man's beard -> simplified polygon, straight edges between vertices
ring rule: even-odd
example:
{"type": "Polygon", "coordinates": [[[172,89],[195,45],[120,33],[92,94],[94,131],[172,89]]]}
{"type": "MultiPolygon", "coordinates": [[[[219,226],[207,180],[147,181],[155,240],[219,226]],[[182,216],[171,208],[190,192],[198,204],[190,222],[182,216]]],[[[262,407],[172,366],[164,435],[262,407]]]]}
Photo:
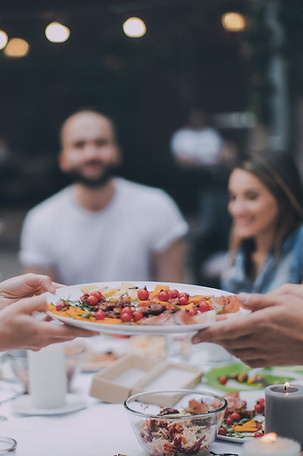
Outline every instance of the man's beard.
{"type": "Polygon", "coordinates": [[[70,180],[74,183],[79,183],[88,188],[94,189],[95,188],[100,188],[106,185],[111,178],[116,175],[120,168],[118,165],[112,165],[107,167],[103,173],[97,176],[93,177],[89,177],[85,175],[78,169],[71,170],[70,172],[66,173],[70,180]]]}

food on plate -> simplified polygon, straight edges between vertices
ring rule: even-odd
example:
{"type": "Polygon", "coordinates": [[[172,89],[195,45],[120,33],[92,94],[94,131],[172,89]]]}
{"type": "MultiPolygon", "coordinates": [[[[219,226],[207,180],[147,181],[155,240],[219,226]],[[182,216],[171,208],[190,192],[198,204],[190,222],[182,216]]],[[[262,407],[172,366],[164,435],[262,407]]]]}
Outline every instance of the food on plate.
{"type": "Polygon", "coordinates": [[[157,415],[159,419],[156,418],[148,419],[138,424],[139,428],[138,431],[141,436],[143,444],[146,445],[153,455],[157,456],[164,455],[197,455],[204,454],[204,451],[214,439],[214,434],[216,427],[216,422],[200,416],[219,408],[221,404],[215,401],[211,405],[195,399],[191,399],[188,404],[187,408],[181,410],[173,408],[167,408],[161,409],[157,415]],[[197,415],[197,419],[190,419],[186,420],[186,416],[191,417],[197,415]],[[184,420],[177,420],[181,414],[184,420]],[[160,420],[165,416],[166,420],[160,420]]]}
{"type": "Polygon", "coordinates": [[[265,403],[264,398],[261,398],[257,401],[252,410],[248,410],[246,401],[241,400],[240,397],[239,392],[232,392],[223,396],[227,401],[228,404],[225,410],[223,422],[218,432],[220,436],[234,437],[238,438],[253,437],[257,438],[262,436],[264,433],[264,423],[265,403]]]}
{"type": "Polygon", "coordinates": [[[175,289],[171,289],[166,285],[157,285],[153,290],[149,290],[145,287],[140,288],[132,284],[123,283],[118,288],[105,287],[101,288],[90,285],[81,288],[82,295],[77,299],[61,299],[58,303],[49,304],[49,310],[55,314],[70,318],[105,324],[152,325],[160,326],[179,325],[189,325],[213,322],[226,319],[232,314],[239,312],[240,308],[240,303],[236,295],[215,297],[200,295],[192,295],[175,289]]]}
{"type": "Polygon", "coordinates": [[[108,366],[115,362],[115,361],[119,359],[119,356],[110,350],[106,352],[97,352],[87,348],[85,349],[83,361],[82,370],[86,372],[93,372],[108,366]]]}
{"type": "Polygon", "coordinates": [[[276,384],[283,384],[287,381],[292,382],[297,379],[301,382],[302,378],[302,373],[298,372],[296,375],[293,371],[292,376],[289,369],[278,368],[272,367],[274,368],[253,369],[242,363],[235,363],[214,368],[205,374],[205,381],[208,385],[226,392],[237,391],[243,391],[253,389],[257,389],[261,390],[269,385],[276,384]]]}
{"type": "Polygon", "coordinates": [[[164,336],[159,336],[137,335],[133,335],[129,340],[128,344],[127,349],[131,351],[131,353],[145,356],[151,358],[164,358],[166,355],[167,346],[166,345],[166,341],[164,336]]]}
{"type": "Polygon", "coordinates": [[[262,387],[267,387],[271,383],[268,383],[265,379],[262,374],[256,374],[249,377],[247,370],[234,374],[223,376],[222,376],[218,378],[218,382],[222,385],[226,385],[229,380],[233,380],[240,383],[244,383],[248,385],[258,385],[262,387]]]}

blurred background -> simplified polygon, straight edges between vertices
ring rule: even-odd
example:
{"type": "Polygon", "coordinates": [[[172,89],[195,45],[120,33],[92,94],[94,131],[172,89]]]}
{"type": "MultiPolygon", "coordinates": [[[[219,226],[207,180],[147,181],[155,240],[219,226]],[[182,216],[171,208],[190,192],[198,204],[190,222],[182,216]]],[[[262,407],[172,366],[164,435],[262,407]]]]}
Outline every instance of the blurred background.
{"type": "MultiPolygon", "coordinates": [[[[163,188],[174,198],[190,223],[194,233],[199,223],[196,218],[198,208],[194,194],[197,188],[176,168],[170,149],[170,140],[174,131],[184,125],[188,111],[193,106],[200,107],[207,112],[213,124],[237,154],[247,147],[259,149],[267,145],[277,150],[283,149],[294,155],[299,166],[303,171],[303,0],[164,0],[52,0],[46,1],[24,0],[0,0],[0,214],[0,270],[2,279],[21,272],[17,257],[21,224],[26,211],[67,184],[57,165],[58,133],[62,121],[73,111],[83,107],[95,108],[112,117],[115,122],[124,156],[122,175],[138,182],[163,188]],[[44,29],[53,21],[63,25],[62,29],[47,37],[44,29]],[[128,30],[124,22],[133,17],[141,20],[128,30]]],[[[225,185],[224,176],[219,185],[225,185]]]]}

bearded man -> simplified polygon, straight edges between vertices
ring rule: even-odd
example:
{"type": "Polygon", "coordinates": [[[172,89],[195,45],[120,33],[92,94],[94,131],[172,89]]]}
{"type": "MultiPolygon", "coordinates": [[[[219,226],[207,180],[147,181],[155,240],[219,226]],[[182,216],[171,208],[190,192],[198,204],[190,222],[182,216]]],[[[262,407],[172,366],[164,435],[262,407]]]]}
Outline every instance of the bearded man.
{"type": "Polygon", "coordinates": [[[61,170],[72,178],[73,183],[30,210],[25,219],[21,236],[21,249],[19,258],[26,272],[31,272],[47,274],[54,280],[69,285],[89,282],[112,281],[150,280],[180,282],[184,282],[184,239],[188,229],[187,224],[172,198],[162,190],[135,183],[115,176],[122,159],[113,123],[108,117],[94,110],[81,110],[70,116],[63,124],[60,135],[61,149],[59,156],[59,163],[61,170]]]}

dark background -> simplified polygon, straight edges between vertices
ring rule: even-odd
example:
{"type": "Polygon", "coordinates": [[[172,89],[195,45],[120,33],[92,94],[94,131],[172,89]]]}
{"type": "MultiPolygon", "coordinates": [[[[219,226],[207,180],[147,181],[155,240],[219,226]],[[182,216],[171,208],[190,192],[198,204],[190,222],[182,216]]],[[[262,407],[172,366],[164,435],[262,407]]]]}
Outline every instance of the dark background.
{"type": "Polygon", "coordinates": [[[169,148],[171,134],[184,123],[190,106],[201,106],[215,119],[215,114],[250,112],[257,121],[257,128],[236,128],[220,123],[220,131],[224,138],[236,144],[240,153],[261,131],[261,146],[273,130],[273,100],[277,93],[270,77],[270,65],[275,57],[283,57],[287,67],[286,82],[290,112],[284,113],[290,129],[289,152],[294,155],[303,174],[303,0],[48,0],[0,0],[0,27],[11,37],[25,38],[31,47],[28,56],[18,59],[8,58],[0,51],[0,281],[22,272],[17,257],[21,224],[28,209],[68,183],[57,167],[58,133],[61,124],[73,111],[85,107],[95,108],[113,118],[124,154],[123,177],[162,188],[172,195],[190,223],[188,281],[216,287],[211,278],[201,277],[200,266],[213,247],[223,250],[227,249],[228,224],[226,206],[226,174],[220,174],[208,184],[200,172],[183,174],[173,163],[169,148]],[[54,44],[47,41],[44,34],[45,25],[56,19],[70,27],[71,35],[66,43],[54,44]],[[244,32],[234,33],[225,31],[221,23],[221,15],[230,11],[244,13],[248,25],[244,32]],[[147,34],[139,39],[126,38],[122,30],[122,23],[131,16],[138,16],[146,22],[147,34]],[[280,43],[274,44],[273,31],[268,22],[270,6],[275,6],[283,37],[280,43]],[[204,189],[219,198],[217,203],[205,208],[196,195],[204,195],[204,189]],[[7,147],[7,156],[1,154],[3,142],[7,147]]]}
{"type": "MultiPolygon", "coordinates": [[[[0,137],[10,145],[11,155],[0,167],[0,195],[2,204],[35,204],[67,183],[57,168],[56,157],[59,147],[57,137],[60,124],[73,111],[83,107],[93,107],[111,116],[115,121],[124,155],[123,176],[137,181],[161,187],[169,192],[186,211],[191,197],[187,182],[183,182],[172,162],[169,149],[169,141],[172,133],[184,123],[188,109],[192,106],[201,106],[210,114],[246,110],[248,105],[248,74],[247,62],[243,57],[244,38],[241,33],[226,32],[221,25],[221,15],[228,11],[246,12],[243,0],[225,1],[176,0],[116,1],[92,1],[80,2],[69,0],[42,2],[12,0],[0,1],[0,26],[10,37],[22,37],[30,43],[30,51],[27,57],[17,59],[7,58],[0,51],[0,137]],[[44,35],[44,28],[52,20],[60,19],[71,28],[71,35],[67,43],[55,44],[48,42],[44,35]],[[122,24],[129,16],[138,16],[145,21],[148,31],[142,39],[127,38],[122,31],[122,24]],[[184,192],[188,192],[188,197],[184,200],[184,192]]],[[[221,133],[228,139],[241,143],[244,133],[226,130],[221,133]]]]}

